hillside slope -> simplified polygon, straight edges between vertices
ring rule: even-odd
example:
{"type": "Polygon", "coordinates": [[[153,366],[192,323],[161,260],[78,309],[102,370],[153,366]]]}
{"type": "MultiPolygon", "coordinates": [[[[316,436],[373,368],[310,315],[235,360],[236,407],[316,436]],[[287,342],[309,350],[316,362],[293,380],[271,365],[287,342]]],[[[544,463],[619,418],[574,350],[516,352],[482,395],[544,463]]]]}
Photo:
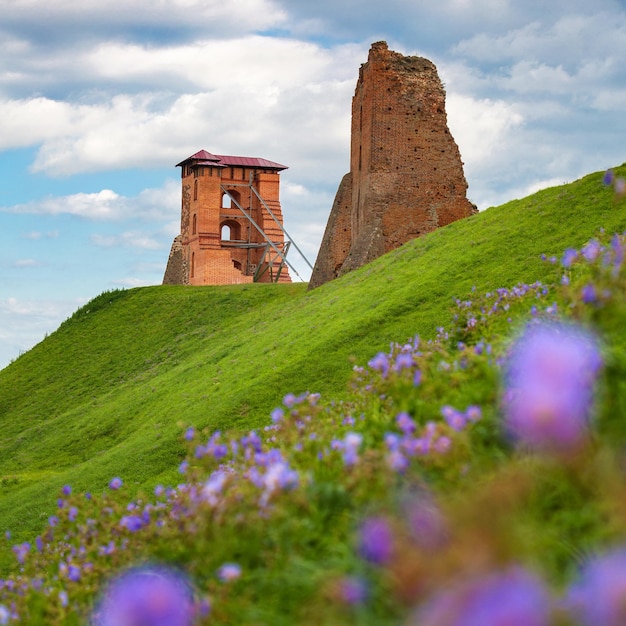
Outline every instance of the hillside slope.
{"type": "MultiPolygon", "coordinates": [[[[101,491],[113,476],[121,476],[128,485],[151,486],[158,482],[177,483],[175,469],[183,451],[179,441],[182,429],[189,424],[207,429],[251,429],[267,423],[270,410],[289,392],[315,391],[340,397],[355,363],[362,364],[393,341],[403,341],[416,334],[432,338],[438,326],[450,325],[454,297],[463,297],[473,288],[482,293],[494,288],[539,280],[554,270],[539,255],[561,255],[567,247],[579,247],[600,229],[623,232],[626,228],[626,213],[615,204],[612,192],[601,185],[602,173],[596,173],[570,184],[554,188],[488,210],[412,242],[361,269],[308,293],[304,285],[255,285],[224,287],[153,287],[105,293],[80,309],[47,339],[0,372],[0,416],[3,426],[0,438],[0,529],[13,530],[14,540],[29,537],[52,512],[59,487],[67,482],[79,490],[101,491]]],[[[616,169],[623,177],[626,165],[616,169]]]]}

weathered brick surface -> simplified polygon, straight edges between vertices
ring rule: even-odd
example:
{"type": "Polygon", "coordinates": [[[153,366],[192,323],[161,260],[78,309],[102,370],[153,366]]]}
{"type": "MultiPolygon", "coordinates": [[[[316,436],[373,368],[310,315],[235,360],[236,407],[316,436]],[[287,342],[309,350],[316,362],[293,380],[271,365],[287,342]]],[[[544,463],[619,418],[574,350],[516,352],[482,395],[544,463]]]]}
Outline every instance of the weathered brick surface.
{"type": "Polygon", "coordinates": [[[445,92],[433,63],[422,57],[407,57],[389,50],[385,41],[372,44],[367,62],[361,66],[352,104],[350,188],[348,193],[346,179],[342,181],[334,203],[310,282],[310,289],[360,266],[416,237],[474,213],[476,208],[466,199],[467,185],[458,148],[448,129],[445,108],[445,92]]]}
{"type": "MultiPolygon", "coordinates": [[[[265,268],[269,262],[266,253],[267,238],[281,251],[284,244],[283,219],[279,196],[279,172],[273,169],[255,168],[240,166],[228,167],[213,165],[208,161],[190,158],[182,163],[181,233],[174,241],[163,280],[164,284],[212,285],[252,283],[258,267],[265,268]],[[235,197],[235,202],[225,195],[222,187],[235,197]],[[249,187],[251,181],[262,200],[249,187]],[[255,227],[241,209],[249,215],[259,228],[255,227]]],[[[280,258],[272,249],[271,270],[261,274],[258,282],[272,282],[280,267],[280,258]]],[[[292,282],[286,264],[280,272],[279,282],[292,282]]]]}

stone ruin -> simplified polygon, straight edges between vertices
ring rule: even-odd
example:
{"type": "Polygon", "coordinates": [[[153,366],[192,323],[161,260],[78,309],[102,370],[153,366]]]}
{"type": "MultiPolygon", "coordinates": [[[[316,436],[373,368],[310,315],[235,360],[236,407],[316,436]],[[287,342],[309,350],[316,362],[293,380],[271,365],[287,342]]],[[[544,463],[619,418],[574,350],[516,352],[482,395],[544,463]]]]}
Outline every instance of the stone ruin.
{"type": "Polygon", "coordinates": [[[476,207],[466,198],[467,184],[458,147],[448,129],[445,108],[445,92],[434,64],[425,58],[404,55],[389,50],[385,41],[372,44],[367,62],[361,66],[352,105],[350,172],[343,177],[335,198],[309,285],[310,290],[363,265],[417,237],[477,212],[476,207]]]}

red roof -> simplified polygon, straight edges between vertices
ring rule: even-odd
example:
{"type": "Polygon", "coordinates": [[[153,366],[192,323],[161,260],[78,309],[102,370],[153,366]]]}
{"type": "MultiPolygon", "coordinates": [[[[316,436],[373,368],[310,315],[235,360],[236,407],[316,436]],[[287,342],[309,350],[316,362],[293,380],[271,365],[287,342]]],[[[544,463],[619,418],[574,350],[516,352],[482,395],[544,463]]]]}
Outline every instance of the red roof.
{"type": "Polygon", "coordinates": [[[287,166],[262,158],[233,156],[219,155],[213,155],[205,150],[201,150],[178,164],[177,167],[187,163],[191,161],[197,164],[208,165],[220,167],[235,166],[242,167],[281,170],[287,169],[287,166]]]}

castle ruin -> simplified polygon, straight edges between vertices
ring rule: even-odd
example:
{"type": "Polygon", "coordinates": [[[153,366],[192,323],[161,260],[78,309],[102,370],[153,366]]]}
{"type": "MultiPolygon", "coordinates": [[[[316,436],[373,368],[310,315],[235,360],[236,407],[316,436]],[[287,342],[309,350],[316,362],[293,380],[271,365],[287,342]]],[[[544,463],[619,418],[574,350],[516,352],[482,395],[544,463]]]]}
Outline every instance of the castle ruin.
{"type": "Polygon", "coordinates": [[[181,169],[182,191],[181,214],[181,233],[174,239],[162,284],[217,285],[262,282],[291,282],[286,257],[291,241],[286,239],[279,196],[279,174],[286,166],[261,158],[214,155],[203,149],[177,164],[181,169]]]}
{"type": "Polygon", "coordinates": [[[344,176],[337,192],[309,285],[313,288],[359,267],[417,237],[475,213],[477,208],[466,198],[467,185],[458,148],[448,129],[445,108],[445,92],[434,64],[425,58],[403,55],[389,50],[385,41],[372,44],[367,61],[361,66],[352,105],[350,172],[344,176]]]}

